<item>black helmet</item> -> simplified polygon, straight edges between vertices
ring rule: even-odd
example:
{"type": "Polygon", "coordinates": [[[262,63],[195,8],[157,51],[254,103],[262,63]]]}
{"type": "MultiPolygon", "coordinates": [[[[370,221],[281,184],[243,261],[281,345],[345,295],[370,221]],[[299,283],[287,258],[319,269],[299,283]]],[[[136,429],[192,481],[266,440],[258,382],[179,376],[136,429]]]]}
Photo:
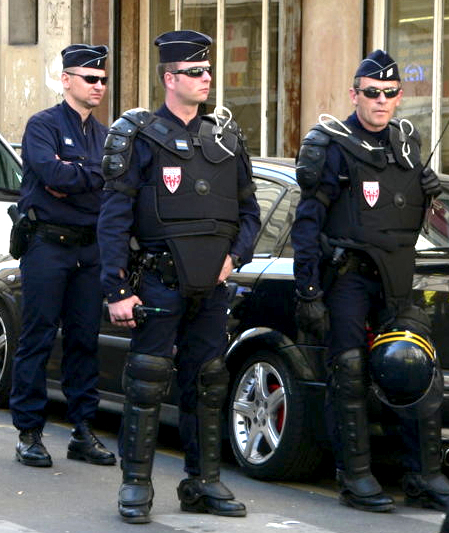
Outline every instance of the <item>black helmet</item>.
{"type": "Polygon", "coordinates": [[[370,370],[373,387],[376,396],[396,412],[407,418],[417,418],[428,417],[440,407],[443,397],[443,378],[432,343],[424,337],[408,330],[394,330],[380,335],[375,338],[371,347],[370,362],[370,370]]]}

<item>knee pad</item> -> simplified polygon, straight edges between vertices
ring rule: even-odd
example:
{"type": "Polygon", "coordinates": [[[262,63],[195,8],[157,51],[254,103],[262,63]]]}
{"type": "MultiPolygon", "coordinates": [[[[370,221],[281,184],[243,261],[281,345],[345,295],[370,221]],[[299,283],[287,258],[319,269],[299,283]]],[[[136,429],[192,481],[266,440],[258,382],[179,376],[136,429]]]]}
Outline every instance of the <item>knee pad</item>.
{"type": "Polygon", "coordinates": [[[130,352],[123,373],[123,377],[122,384],[127,398],[131,403],[143,406],[148,406],[157,405],[161,403],[168,391],[169,386],[173,369],[173,362],[168,358],[130,352]]]}
{"type": "Polygon", "coordinates": [[[229,373],[225,365],[222,357],[218,357],[204,363],[201,367],[199,372],[197,385],[198,395],[198,401],[199,401],[208,407],[217,408],[221,408],[226,397],[229,380],[229,373]]]}

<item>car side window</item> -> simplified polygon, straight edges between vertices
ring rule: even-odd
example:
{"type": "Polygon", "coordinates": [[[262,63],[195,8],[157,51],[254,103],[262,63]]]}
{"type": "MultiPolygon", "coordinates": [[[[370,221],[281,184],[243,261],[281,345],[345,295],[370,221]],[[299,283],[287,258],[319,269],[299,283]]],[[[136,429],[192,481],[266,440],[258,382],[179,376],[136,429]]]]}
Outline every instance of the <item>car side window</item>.
{"type": "Polygon", "coordinates": [[[0,189],[7,191],[18,191],[20,188],[22,177],[22,172],[19,164],[9,152],[4,145],[0,142],[0,189]]]}
{"type": "Polygon", "coordinates": [[[290,199],[285,195],[286,189],[281,185],[270,181],[255,177],[254,180],[257,186],[256,196],[261,210],[262,229],[257,242],[254,253],[256,256],[270,254],[274,251],[280,235],[285,225],[290,205],[290,199]]]}

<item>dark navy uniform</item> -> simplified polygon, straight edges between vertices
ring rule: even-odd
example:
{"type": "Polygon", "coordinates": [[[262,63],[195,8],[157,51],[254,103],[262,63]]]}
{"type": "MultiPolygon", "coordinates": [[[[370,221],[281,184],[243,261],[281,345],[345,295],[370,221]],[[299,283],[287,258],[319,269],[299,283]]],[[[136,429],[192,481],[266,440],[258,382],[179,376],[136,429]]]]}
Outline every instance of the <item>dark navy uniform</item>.
{"type": "MultiPolygon", "coordinates": [[[[96,227],[104,181],[102,176],[101,163],[107,129],[90,114],[83,123],[80,114],[65,101],[60,104],[38,113],[29,119],[22,141],[22,152],[24,173],[19,208],[21,212],[27,214],[35,230],[20,263],[22,282],[22,330],[13,368],[13,382],[10,401],[13,423],[21,431],[35,431],[37,438],[45,423],[47,399],[46,384],[46,367],[61,320],[63,349],[61,386],[67,401],[68,420],[77,427],[85,426],[95,416],[99,400],[97,388],[98,376],[97,341],[102,310],[102,292],[100,282],[100,262],[98,245],[96,241],[96,227]],[[60,194],[55,196],[50,190],[60,194]]],[[[70,63],[65,59],[64,67],[81,66],[81,61],[92,67],[89,62],[94,54],[97,68],[103,69],[107,48],[84,45],[73,45],[65,50],[71,55],[70,63]]],[[[26,464],[48,466],[51,461],[41,447],[41,452],[29,457],[29,449],[17,458],[26,464]]],[[[109,464],[116,461],[112,453],[108,452],[109,464]]]]}
{"type": "MultiPolygon", "coordinates": [[[[197,412],[198,382],[200,370],[209,361],[221,359],[227,344],[226,328],[228,301],[228,291],[225,283],[218,284],[207,297],[199,299],[183,296],[177,286],[170,286],[162,282],[160,273],[144,269],[137,294],[145,305],[170,310],[168,314],[148,316],[144,325],[133,330],[131,352],[173,360],[173,346],[177,347],[176,363],[178,385],[180,389],[180,432],[185,454],[185,470],[192,476],[200,475],[200,458],[198,444],[197,412]]],[[[127,278],[120,277],[118,267],[128,272],[129,250],[129,238],[133,233],[136,200],[131,196],[118,192],[106,192],[99,221],[99,237],[102,259],[102,282],[109,302],[118,301],[133,294],[127,278]]],[[[248,164],[242,156],[237,156],[236,164],[238,171],[236,182],[237,190],[244,193],[239,201],[235,198],[238,222],[238,231],[232,241],[228,252],[239,258],[239,266],[251,261],[254,239],[260,227],[259,208],[252,191],[252,182],[248,164]]],[[[162,180],[162,170],[157,166],[157,174],[152,171],[154,156],[145,137],[136,136],[129,168],[124,180],[127,189],[141,191],[145,187],[155,185],[157,180],[162,180]]],[[[197,134],[201,124],[199,115],[186,125],[164,105],[154,114],[193,134],[197,134]]],[[[141,253],[161,254],[170,250],[165,240],[151,240],[151,236],[147,239],[139,239],[141,253]]],[[[198,272],[200,272],[202,259],[199,255],[196,259],[198,272]]],[[[223,366],[220,371],[225,375],[226,371],[223,366]]]]}
{"type": "MultiPolygon", "coordinates": [[[[292,230],[292,241],[295,252],[294,269],[298,299],[297,315],[299,329],[309,330],[329,346],[329,376],[326,415],[336,463],[342,503],[364,510],[389,512],[394,506],[393,500],[385,494],[371,473],[366,404],[369,384],[367,324],[375,332],[410,311],[414,260],[414,248],[424,217],[427,195],[419,153],[420,145],[419,137],[409,122],[392,121],[378,132],[365,129],[356,112],[343,123],[332,121],[315,126],[305,138],[297,159],[297,175],[303,194],[292,230]],[[326,318],[330,328],[324,337],[326,318]]],[[[443,508],[449,495],[449,484],[439,471],[438,433],[439,421],[438,416],[423,420],[399,420],[404,445],[405,489],[407,497],[435,508],[443,508]]],[[[398,81],[399,75],[396,64],[385,52],[376,51],[361,63],[356,77],[398,81]]],[[[380,95],[373,90],[371,95],[358,97],[374,100],[380,95]]],[[[369,110],[369,102],[360,102],[369,110]]]]}
{"type": "Polygon", "coordinates": [[[252,260],[254,240],[260,227],[259,210],[255,197],[249,160],[240,130],[230,115],[193,116],[187,123],[170,110],[178,109],[190,117],[209,90],[211,69],[208,59],[210,37],[191,30],[164,33],[155,40],[160,52],[160,74],[165,83],[166,101],[154,114],[142,109],[127,111],[112,125],[105,146],[104,171],[106,182],[98,229],[102,261],[102,280],[113,322],[129,321],[132,303],[140,301],[146,306],[166,310],[161,314],[149,314],[144,323],[133,328],[131,347],[124,370],[123,383],[126,397],[123,420],[122,457],[123,480],[119,493],[119,512],[126,522],[148,522],[154,493],[151,478],[161,402],[169,386],[174,366],[180,393],[180,434],[185,455],[185,470],[189,476],[177,487],[182,511],[205,512],[226,516],[245,516],[246,510],[219,478],[221,410],[227,393],[228,375],[224,360],[227,341],[226,331],[228,296],[227,285],[218,280],[224,266],[231,272],[231,256],[236,267],[252,260]],[[130,266],[130,243],[137,258],[130,266]]]}
{"type": "MultiPolygon", "coordinates": [[[[182,323],[188,304],[188,298],[183,297],[178,290],[168,287],[162,283],[157,274],[145,269],[138,293],[145,305],[170,310],[170,315],[150,315],[144,326],[133,331],[131,351],[171,358],[175,340],[182,355],[178,369],[178,381],[181,387],[181,429],[188,433],[192,426],[191,422],[184,423],[183,415],[191,411],[196,402],[196,387],[195,382],[199,366],[209,359],[213,359],[224,353],[226,346],[226,312],[228,305],[228,292],[225,284],[218,285],[207,299],[202,300],[200,311],[186,324],[182,323]],[[182,335],[177,334],[181,327],[182,335]]],[[[129,239],[134,221],[134,199],[122,193],[106,191],[99,223],[99,239],[102,257],[102,283],[109,302],[120,300],[133,294],[128,279],[120,278],[117,267],[128,270],[129,251],[129,239]]],[[[238,203],[239,230],[228,252],[240,258],[240,265],[251,261],[254,239],[260,226],[258,205],[253,194],[249,194],[238,203]]],[[[150,172],[153,155],[144,139],[137,137],[134,143],[133,154],[125,182],[129,188],[141,189],[145,185],[150,185],[156,181],[150,172]]],[[[201,122],[199,115],[186,126],[164,105],[154,114],[171,121],[190,132],[197,133],[201,122]]],[[[251,191],[251,180],[246,163],[241,159],[238,163],[238,190],[251,191]]],[[[166,241],[140,242],[142,252],[160,253],[169,250],[166,241]]],[[[185,470],[194,472],[199,466],[196,446],[189,442],[185,470]]]]}

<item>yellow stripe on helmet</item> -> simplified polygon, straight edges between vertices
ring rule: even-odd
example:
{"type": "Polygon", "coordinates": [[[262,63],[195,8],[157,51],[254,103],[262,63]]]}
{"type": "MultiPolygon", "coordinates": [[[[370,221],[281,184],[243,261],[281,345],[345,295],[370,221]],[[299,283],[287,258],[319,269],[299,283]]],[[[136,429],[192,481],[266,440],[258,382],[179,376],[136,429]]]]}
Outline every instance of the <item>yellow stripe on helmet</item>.
{"type": "Polygon", "coordinates": [[[371,347],[371,350],[383,344],[395,341],[403,341],[410,342],[422,348],[428,355],[432,360],[436,360],[436,355],[435,350],[432,344],[425,339],[419,335],[407,330],[403,331],[394,331],[379,335],[375,338],[373,343],[371,347]]]}

